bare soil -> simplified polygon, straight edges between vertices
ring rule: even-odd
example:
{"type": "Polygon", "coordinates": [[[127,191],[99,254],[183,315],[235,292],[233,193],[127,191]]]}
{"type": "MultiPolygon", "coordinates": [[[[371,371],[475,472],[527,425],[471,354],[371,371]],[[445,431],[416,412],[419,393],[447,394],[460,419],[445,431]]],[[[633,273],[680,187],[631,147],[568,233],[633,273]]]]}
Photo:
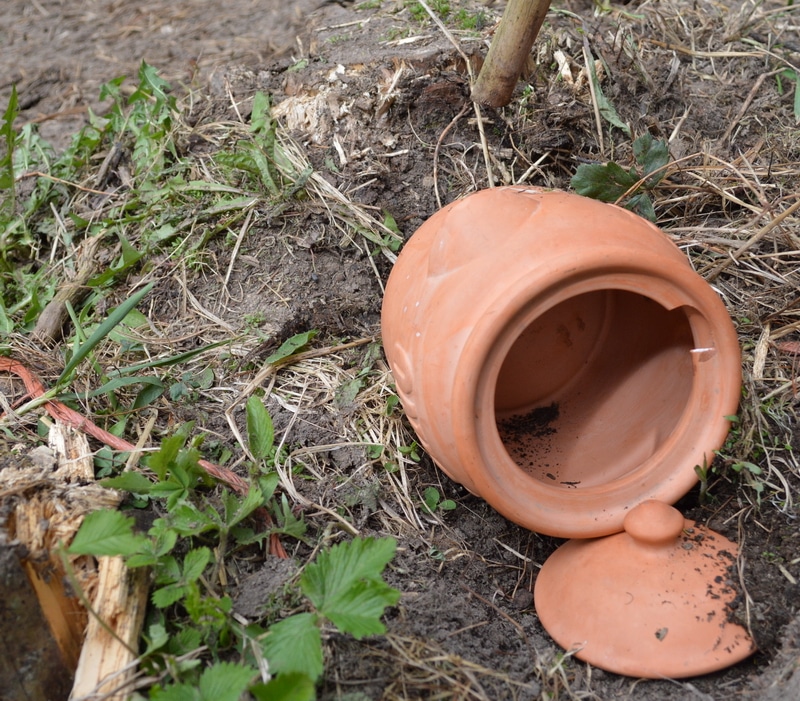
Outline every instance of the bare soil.
{"type": "MultiPolygon", "coordinates": [[[[278,215],[266,207],[258,209],[237,253],[221,238],[212,239],[195,266],[160,267],[149,316],[173,352],[228,337],[245,338],[238,363],[214,366],[215,386],[193,399],[159,405],[161,430],[190,418],[217,446],[239,450],[223,413],[271,350],[299,330],[318,329],[320,347],[364,339],[364,344],[280,373],[268,403],[278,432],[307,472],[283,487],[302,496],[306,518],[322,532],[331,519],[325,509],[342,512],[363,535],[394,535],[400,546],[387,578],[404,596],[387,616],[388,636],[358,642],[332,633],[327,640],[327,666],[320,696],[325,699],[451,698],[456,699],[779,699],[799,697],[800,530],[791,494],[798,495],[796,392],[785,391],[779,412],[758,422],[782,448],[749,458],[765,467],[767,484],[761,503],[733,471],[713,480],[707,504],[693,491],[678,506],[685,515],[740,543],[740,614],[760,648],[752,658],[722,672],[690,680],[640,681],[601,671],[563,654],[540,626],[530,594],[538,569],[559,541],[519,528],[439,473],[426,455],[391,474],[368,455],[355,437],[384,408],[385,395],[370,403],[342,391],[365,368],[372,381],[391,379],[377,346],[381,293],[392,262],[333,226],[321,205],[278,215]],[[419,505],[428,485],[458,503],[452,512],[427,515],[419,505]]],[[[376,219],[391,213],[405,239],[441,205],[489,183],[477,120],[469,102],[469,66],[477,69],[501,7],[466,1],[452,6],[485,13],[485,26],[452,33],[459,49],[432,23],[416,21],[402,2],[359,4],[264,0],[138,0],[5,0],[0,11],[0,98],[4,103],[15,83],[22,107],[20,123],[35,122],[49,141],[62,148],[87,118],[87,107],[102,114],[99,85],[122,74],[134,78],[142,59],[155,66],[187,100],[186,118],[196,137],[186,148],[213,151],[219,124],[247,121],[256,90],[271,94],[281,119],[318,173],[376,219]]],[[[778,2],[693,3],[686,0],[630,2],[598,15],[590,1],[555,2],[514,101],[505,110],[483,110],[484,128],[494,180],[567,188],[578,162],[631,161],[630,139],[604,125],[601,138],[585,76],[584,42],[606,63],[605,94],[632,131],[669,139],[673,160],[701,153],[655,200],[659,223],[705,272],[788,205],[800,158],[800,141],[792,109],[793,82],[778,89],[774,72],[800,62],[797,12],[778,2]],[[568,60],[561,79],[558,51],[568,60]]],[[[763,329],[788,329],[780,340],[796,339],[798,220],[790,219],[757,250],[771,270],[748,278],[734,265],[714,278],[742,336],[746,391],[763,397],[796,372],[793,362],[770,345],[769,381],[752,374],[754,352],[763,329]]],[[[256,620],[310,552],[300,543],[288,564],[269,559],[236,562],[231,572],[238,613],[256,620]]],[[[744,417],[743,431],[757,423],[744,417]]]]}

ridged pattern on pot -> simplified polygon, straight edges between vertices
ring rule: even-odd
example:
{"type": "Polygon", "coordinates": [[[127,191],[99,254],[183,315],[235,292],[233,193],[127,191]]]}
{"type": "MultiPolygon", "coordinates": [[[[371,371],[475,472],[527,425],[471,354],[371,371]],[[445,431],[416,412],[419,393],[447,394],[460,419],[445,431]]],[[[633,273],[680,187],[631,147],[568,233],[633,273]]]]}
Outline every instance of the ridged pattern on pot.
{"type": "Polygon", "coordinates": [[[626,510],[650,497],[673,503],[696,482],[694,466],[712,458],[728,432],[727,415],[735,413],[740,389],[740,363],[737,339],[726,310],[713,289],[692,270],[682,252],[656,227],[623,209],[562,192],[512,186],[479,192],[448,206],[429,219],[406,244],[388,280],[382,315],[384,346],[404,408],[424,447],[447,474],[511,519],[531,529],[563,537],[598,536],[620,531],[626,510]]]}

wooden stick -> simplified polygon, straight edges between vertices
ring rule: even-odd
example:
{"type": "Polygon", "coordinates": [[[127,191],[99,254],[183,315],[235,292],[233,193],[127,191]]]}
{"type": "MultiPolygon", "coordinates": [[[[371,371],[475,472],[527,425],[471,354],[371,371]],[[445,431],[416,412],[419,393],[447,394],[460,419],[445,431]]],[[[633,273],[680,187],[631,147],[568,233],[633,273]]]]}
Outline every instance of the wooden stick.
{"type": "Polygon", "coordinates": [[[128,698],[129,692],[126,686],[135,677],[138,642],[148,600],[148,574],[145,567],[129,571],[122,557],[100,557],[99,562],[99,583],[93,606],[95,615],[90,618],[75,677],[71,698],[100,698],[110,701],[123,701],[128,698]]]}
{"type": "Polygon", "coordinates": [[[492,41],[488,54],[472,91],[473,100],[478,103],[498,107],[508,104],[528,56],[550,6],[549,0],[509,0],[499,26],[492,41]]]}

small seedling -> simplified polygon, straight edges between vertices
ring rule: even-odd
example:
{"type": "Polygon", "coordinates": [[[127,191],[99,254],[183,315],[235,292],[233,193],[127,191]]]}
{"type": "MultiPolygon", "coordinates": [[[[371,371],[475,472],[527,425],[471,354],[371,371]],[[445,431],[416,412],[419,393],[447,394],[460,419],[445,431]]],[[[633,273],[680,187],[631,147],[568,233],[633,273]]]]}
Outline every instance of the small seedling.
{"type": "Polygon", "coordinates": [[[444,511],[450,511],[456,508],[456,502],[450,499],[443,499],[438,489],[434,487],[429,487],[424,490],[423,497],[423,502],[425,507],[429,513],[434,514],[437,510],[444,511]]]}
{"type": "MultiPolygon", "coordinates": [[[[410,13],[416,21],[423,22],[429,19],[429,15],[424,6],[415,0],[406,3],[410,13]]],[[[449,16],[451,10],[449,0],[431,0],[429,3],[431,10],[444,20],[449,16]]]]}
{"type": "Polygon", "coordinates": [[[704,454],[702,465],[696,465],[694,469],[697,476],[698,476],[700,488],[699,499],[700,503],[706,503],[708,499],[709,477],[710,467],[707,461],[707,458],[704,454]]]}
{"type": "Polygon", "coordinates": [[[461,8],[456,13],[454,17],[455,22],[458,27],[463,30],[480,31],[484,29],[488,21],[486,13],[481,9],[474,12],[470,11],[465,8],[461,8]]]}
{"type": "Polygon", "coordinates": [[[415,463],[421,461],[420,448],[419,444],[414,440],[410,446],[402,446],[397,449],[401,454],[409,459],[415,463]]]}
{"type": "Polygon", "coordinates": [[[800,79],[796,70],[787,68],[776,74],[776,78],[778,93],[782,95],[786,92],[783,82],[785,79],[794,83],[793,115],[796,123],[800,123],[800,79]]]}

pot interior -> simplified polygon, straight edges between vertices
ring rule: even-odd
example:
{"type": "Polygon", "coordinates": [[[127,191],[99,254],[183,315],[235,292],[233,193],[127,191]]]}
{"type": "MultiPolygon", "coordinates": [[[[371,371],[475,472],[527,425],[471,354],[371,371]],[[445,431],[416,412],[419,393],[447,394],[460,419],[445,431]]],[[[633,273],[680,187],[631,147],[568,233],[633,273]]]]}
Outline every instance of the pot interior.
{"type": "Polygon", "coordinates": [[[693,387],[693,337],[686,308],[669,310],[647,297],[626,290],[597,290],[569,298],[533,320],[521,331],[501,364],[495,391],[495,410],[498,432],[511,459],[521,468],[542,482],[567,489],[598,486],[614,481],[637,469],[668,441],[685,410],[693,387]]]}

